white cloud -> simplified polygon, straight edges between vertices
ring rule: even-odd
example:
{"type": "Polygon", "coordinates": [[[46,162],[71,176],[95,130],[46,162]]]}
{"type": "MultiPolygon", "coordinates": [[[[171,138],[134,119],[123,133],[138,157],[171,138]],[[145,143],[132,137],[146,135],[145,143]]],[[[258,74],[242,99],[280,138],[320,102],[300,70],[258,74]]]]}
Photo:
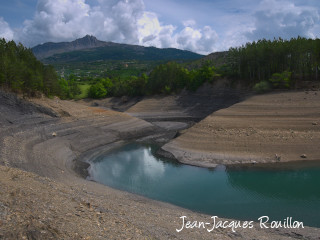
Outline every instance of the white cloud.
{"type": "Polygon", "coordinates": [[[1,16],[0,19],[0,38],[5,38],[7,40],[12,40],[14,36],[14,34],[9,25],[1,16]]]}
{"type": "Polygon", "coordinates": [[[95,36],[100,40],[165,48],[172,47],[189,50],[206,54],[214,51],[225,50],[232,46],[238,46],[247,42],[264,38],[271,39],[278,37],[289,39],[298,35],[311,38],[319,37],[320,25],[319,3],[315,1],[295,0],[240,0],[200,1],[195,5],[195,1],[188,1],[183,4],[178,0],[166,0],[158,2],[150,0],[38,0],[37,8],[32,19],[26,20],[20,29],[11,29],[7,22],[0,18],[0,36],[19,41],[29,47],[42,43],[50,41],[58,42],[63,41],[71,41],[89,34],[95,36]],[[153,10],[146,11],[144,2],[153,10]],[[175,10],[179,7],[179,11],[175,10]]]}
{"type": "Polygon", "coordinates": [[[209,51],[210,52],[216,51],[216,44],[219,38],[217,33],[209,26],[205,26],[204,28],[200,30],[201,36],[201,37],[197,42],[197,46],[193,49],[199,48],[200,52],[205,53],[209,51]]]}
{"type": "Polygon", "coordinates": [[[259,7],[254,14],[254,29],[246,33],[246,36],[251,40],[255,40],[263,38],[272,39],[275,37],[281,37],[286,39],[290,39],[292,37],[296,37],[299,35],[305,37],[316,37],[316,34],[313,30],[319,23],[320,18],[318,9],[316,7],[306,6],[298,6],[293,3],[288,1],[270,0],[265,0],[261,2],[259,7]]]}
{"type": "Polygon", "coordinates": [[[169,24],[166,25],[160,22],[158,17],[155,13],[146,11],[143,0],[98,0],[98,5],[94,7],[90,6],[86,0],[38,0],[37,9],[32,20],[26,20],[22,28],[15,31],[15,33],[8,31],[6,34],[21,42],[29,47],[42,43],[50,41],[54,42],[69,41],[85,36],[87,34],[93,35],[102,40],[109,41],[132,44],[139,44],[147,46],[152,46],[164,48],[172,47],[194,51],[202,53],[209,53],[213,51],[217,38],[217,33],[207,26],[203,28],[196,28],[196,22],[192,20],[183,21],[184,28],[177,33],[177,27],[169,24]]]}
{"type": "Polygon", "coordinates": [[[38,0],[37,10],[33,19],[25,21],[22,30],[17,32],[17,38],[25,44],[31,46],[48,41],[65,41],[74,39],[81,36],[84,36],[88,30],[88,20],[90,23],[90,5],[85,4],[84,0],[38,0]]]}
{"type": "Polygon", "coordinates": [[[159,21],[157,15],[151,12],[144,12],[142,17],[140,18],[138,22],[138,26],[139,42],[143,44],[153,45],[153,44],[157,45],[161,44],[159,41],[158,37],[162,29],[162,26],[161,26],[159,21]]]}
{"type": "Polygon", "coordinates": [[[37,10],[33,19],[25,21],[23,28],[17,32],[17,39],[21,40],[26,45],[30,46],[49,41],[70,41],[88,34],[93,35],[103,40],[119,42],[134,43],[138,43],[137,26],[138,19],[142,16],[144,7],[142,0],[133,0],[129,1],[123,0],[113,1],[99,0],[99,7],[92,7],[87,4],[85,0],[38,0],[37,10]]]}
{"type": "Polygon", "coordinates": [[[215,47],[218,39],[218,35],[210,26],[206,26],[202,29],[198,29],[193,27],[186,26],[181,32],[176,35],[176,40],[179,48],[187,49],[192,51],[196,51],[200,53],[205,53],[212,52],[216,50],[215,47]]]}
{"type": "Polygon", "coordinates": [[[172,25],[162,25],[159,21],[157,15],[154,13],[148,12],[144,12],[143,17],[139,21],[139,43],[143,45],[150,46],[154,46],[164,48],[172,47],[182,49],[193,51],[200,53],[206,54],[211,52],[215,50],[215,47],[218,37],[217,33],[208,26],[206,26],[202,29],[198,29],[195,27],[196,23],[194,20],[188,20],[183,22],[184,26],[185,26],[180,32],[176,32],[176,27],[172,25]]]}
{"type": "Polygon", "coordinates": [[[138,23],[139,19],[143,16],[144,10],[144,4],[142,0],[112,0],[114,1],[106,0],[100,0],[100,10],[98,7],[97,11],[102,12],[104,17],[106,20],[104,26],[104,31],[101,32],[98,28],[95,35],[95,36],[99,37],[113,41],[129,43],[133,44],[138,42],[138,23]],[[109,30],[112,29],[112,31],[109,30]]]}
{"type": "MultiPolygon", "coordinates": [[[[289,1],[287,0],[263,0],[258,2],[254,0],[247,0],[246,8],[236,13],[226,14],[221,17],[221,22],[223,22],[225,27],[224,27],[223,31],[217,31],[221,40],[216,43],[216,48],[220,50],[226,50],[231,47],[236,47],[251,41],[255,41],[264,38],[271,39],[280,37],[284,39],[300,36],[313,38],[320,37],[319,3],[314,3],[313,5],[304,1],[296,0],[289,1]]],[[[238,5],[237,9],[241,9],[238,5]]]]}
{"type": "Polygon", "coordinates": [[[196,21],[192,19],[188,19],[190,20],[183,21],[183,25],[186,27],[194,27],[196,25],[196,21]]]}

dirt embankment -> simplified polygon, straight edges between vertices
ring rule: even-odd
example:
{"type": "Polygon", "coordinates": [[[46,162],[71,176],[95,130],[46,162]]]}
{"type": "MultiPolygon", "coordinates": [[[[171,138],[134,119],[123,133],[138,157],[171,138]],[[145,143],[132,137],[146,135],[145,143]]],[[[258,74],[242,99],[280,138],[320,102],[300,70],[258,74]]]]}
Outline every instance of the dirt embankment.
{"type": "Polygon", "coordinates": [[[123,140],[146,136],[161,130],[162,128],[124,113],[120,113],[100,108],[89,107],[72,101],[67,101],[44,99],[33,100],[32,104],[0,92],[1,99],[0,104],[1,115],[0,122],[0,165],[0,239],[213,239],[299,239],[303,236],[307,239],[316,239],[320,234],[319,229],[309,228],[298,230],[276,231],[268,229],[241,229],[235,233],[228,229],[217,229],[210,233],[204,230],[194,229],[187,229],[179,233],[174,230],[181,227],[180,217],[184,215],[194,220],[201,221],[210,221],[210,216],[192,212],[172,205],[150,200],[136,195],[115,190],[97,183],[87,181],[74,172],[75,163],[87,153],[94,149],[105,146],[109,146],[123,140]]]}
{"type": "Polygon", "coordinates": [[[320,91],[301,91],[299,92],[273,93],[264,95],[254,96],[244,101],[227,108],[215,112],[188,130],[183,134],[162,147],[166,151],[170,152],[176,158],[180,161],[185,163],[203,166],[213,166],[221,164],[257,163],[294,161],[305,160],[320,160],[320,91]]]}

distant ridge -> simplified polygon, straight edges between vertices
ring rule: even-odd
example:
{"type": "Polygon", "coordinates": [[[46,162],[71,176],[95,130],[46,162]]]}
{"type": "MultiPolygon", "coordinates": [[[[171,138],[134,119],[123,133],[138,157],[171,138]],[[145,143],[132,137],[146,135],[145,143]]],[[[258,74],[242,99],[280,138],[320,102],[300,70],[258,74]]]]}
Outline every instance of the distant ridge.
{"type": "Polygon", "coordinates": [[[112,45],[114,43],[108,42],[104,42],[99,40],[95,37],[93,36],[87,35],[84,37],[71,42],[64,42],[56,43],[50,42],[39,45],[36,46],[32,48],[32,50],[35,56],[39,59],[43,59],[51,56],[55,54],[63,53],[68,52],[79,50],[108,46],[112,45]]]}
{"type": "Polygon", "coordinates": [[[202,55],[188,51],[171,48],[161,49],[153,47],[146,47],[135,45],[121,44],[117,43],[100,41],[95,36],[86,35],[85,37],[69,42],[54,43],[50,42],[35,46],[32,50],[36,57],[46,63],[55,63],[95,61],[104,60],[157,60],[195,60],[204,57],[202,55]]]}

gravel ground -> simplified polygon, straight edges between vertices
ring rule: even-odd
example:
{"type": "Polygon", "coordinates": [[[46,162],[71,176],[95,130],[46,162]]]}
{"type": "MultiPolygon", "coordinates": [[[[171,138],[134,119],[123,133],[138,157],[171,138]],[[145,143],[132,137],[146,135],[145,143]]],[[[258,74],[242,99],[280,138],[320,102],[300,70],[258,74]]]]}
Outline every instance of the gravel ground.
{"type": "Polygon", "coordinates": [[[62,101],[58,99],[33,99],[31,103],[17,98],[10,94],[0,92],[0,198],[0,239],[319,239],[320,231],[314,228],[273,230],[269,229],[261,229],[257,224],[251,229],[238,229],[235,233],[228,229],[216,229],[209,233],[206,229],[185,229],[179,233],[175,230],[181,227],[181,216],[186,216],[193,221],[210,221],[210,216],[189,211],[172,205],[151,200],[132,194],[116,190],[94,182],[87,181],[80,176],[86,173],[74,170],[78,165],[80,159],[85,159],[86,154],[98,149],[119,144],[123,141],[155,135],[165,132],[161,127],[131,116],[125,113],[120,113],[100,108],[94,108],[71,101],[62,101]]]}
{"type": "Polygon", "coordinates": [[[266,163],[280,163],[292,161],[305,161],[320,160],[320,91],[300,91],[296,92],[274,93],[250,97],[246,100],[227,108],[215,112],[183,133],[182,135],[163,146],[162,149],[172,154],[175,158],[184,163],[203,166],[215,166],[218,164],[240,164],[247,163],[251,164],[266,163]]]}

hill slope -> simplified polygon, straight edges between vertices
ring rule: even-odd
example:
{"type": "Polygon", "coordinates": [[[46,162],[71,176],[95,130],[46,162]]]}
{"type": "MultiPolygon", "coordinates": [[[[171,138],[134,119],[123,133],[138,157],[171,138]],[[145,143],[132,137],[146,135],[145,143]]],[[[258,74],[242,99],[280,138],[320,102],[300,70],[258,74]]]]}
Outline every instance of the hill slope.
{"type": "MultiPolygon", "coordinates": [[[[186,216],[190,219],[209,220],[211,216],[189,211],[169,204],[155,201],[126,192],[119,191],[92,181],[87,181],[79,177],[73,170],[74,165],[82,158],[91,156],[85,154],[90,149],[97,149],[90,153],[97,153],[99,147],[103,146],[103,150],[116,146],[114,141],[127,140],[146,134],[151,134],[154,128],[144,121],[127,115],[100,108],[87,107],[74,101],[63,101],[56,99],[33,99],[36,103],[48,108],[60,115],[60,117],[52,117],[43,114],[35,109],[27,114],[19,108],[22,104],[6,94],[4,96],[9,101],[0,101],[0,105],[8,111],[12,111],[10,119],[11,123],[6,120],[0,122],[0,239],[150,239],[210,239],[214,238],[223,240],[244,239],[317,239],[320,234],[320,230],[315,228],[295,229],[264,229],[256,225],[253,229],[238,228],[236,234],[229,229],[218,228],[210,233],[204,229],[185,229],[178,233],[175,229],[181,228],[181,216],[186,216]],[[53,131],[58,135],[53,137],[53,131]]],[[[30,106],[32,102],[24,104],[30,106]]]]}
{"type": "Polygon", "coordinates": [[[67,42],[59,43],[47,43],[34,47],[32,50],[36,57],[44,62],[49,63],[84,62],[90,61],[109,60],[143,60],[147,61],[152,60],[190,60],[201,59],[202,55],[191,52],[172,48],[162,49],[151,47],[146,47],[134,45],[122,44],[101,41],[92,36],[88,36],[68,43],[67,42]]]}
{"type": "Polygon", "coordinates": [[[56,43],[50,42],[39,45],[36,46],[32,48],[32,51],[37,58],[39,59],[43,59],[52,56],[52,55],[67,52],[85,49],[87,49],[105,46],[110,45],[111,47],[113,43],[100,41],[98,40],[93,36],[86,35],[86,36],[80,39],[70,42],[64,42],[56,43]]]}
{"type": "Polygon", "coordinates": [[[182,135],[163,146],[163,149],[171,153],[181,162],[201,166],[215,166],[219,164],[227,165],[231,164],[248,163],[264,163],[296,161],[307,159],[308,160],[320,160],[320,154],[318,150],[320,146],[320,130],[319,126],[320,96],[318,91],[300,91],[298,92],[280,92],[254,96],[244,101],[225,109],[220,110],[213,113],[203,120],[189,129],[182,135]]]}

